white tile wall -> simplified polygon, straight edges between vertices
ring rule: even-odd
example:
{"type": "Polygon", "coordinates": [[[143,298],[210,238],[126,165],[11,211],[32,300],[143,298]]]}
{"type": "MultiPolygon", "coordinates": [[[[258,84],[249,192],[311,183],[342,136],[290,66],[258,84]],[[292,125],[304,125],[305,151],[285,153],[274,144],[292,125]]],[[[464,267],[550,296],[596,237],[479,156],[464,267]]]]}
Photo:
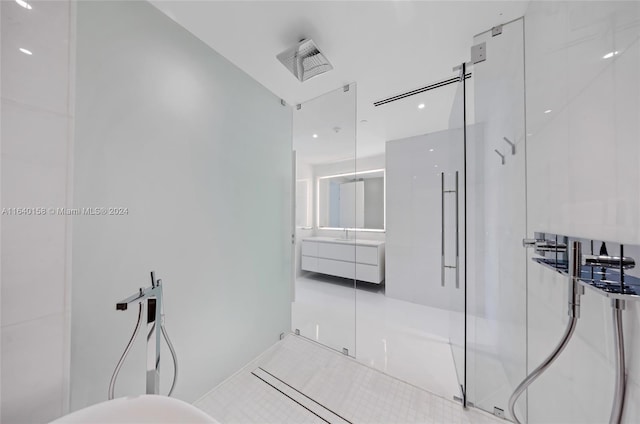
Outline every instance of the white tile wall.
{"type": "Polygon", "coordinates": [[[70,1],[36,1],[30,2],[32,9],[28,10],[13,2],[7,2],[3,7],[2,55],[3,59],[1,80],[2,84],[2,97],[64,115],[68,115],[69,105],[68,97],[70,32],[70,1]],[[27,55],[19,51],[20,47],[31,51],[33,55],[27,55]]]}
{"type": "MultiPolygon", "coordinates": [[[[640,4],[636,2],[531,2],[525,17],[527,116],[527,144],[529,236],[538,231],[635,244],[640,244],[640,143],[640,84],[637,77],[640,70],[640,4]],[[619,54],[607,59],[602,56],[615,51],[619,54]]],[[[574,338],[557,362],[529,391],[529,422],[595,423],[608,421],[613,394],[614,361],[612,343],[611,309],[608,300],[588,291],[583,298],[581,315],[574,338]]],[[[566,322],[566,279],[529,264],[528,279],[529,369],[535,367],[556,344],[566,322]]],[[[639,422],[638,393],[639,305],[631,301],[624,312],[629,384],[623,423],[639,422]]]]}
{"type": "Polygon", "coordinates": [[[63,357],[64,351],[61,345],[64,339],[65,323],[63,314],[55,314],[13,325],[2,327],[2,417],[2,423],[41,423],[50,421],[62,414],[62,383],[64,379],[63,357]]]}
{"type": "MultiPolygon", "coordinates": [[[[72,7],[69,1],[33,1],[29,11],[16,3],[7,1],[0,4],[2,24],[1,73],[2,120],[1,127],[2,208],[63,207],[69,205],[67,177],[69,171],[68,154],[71,142],[72,104],[69,97],[72,65],[73,33],[72,7]],[[32,55],[23,54],[18,48],[30,50],[32,55]]],[[[68,220],[62,216],[3,216],[1,225],[2,331],[1,368],[2,401],[0,420],[4,423],[40,423],[54,419],[65,411],[68,376],[68,344],[67,261],[70,256],[67,247],[68,220]]]]}
{"type": "MultiPolygon", "coordinates": [[[[3,207],[61,207],[65,205],[68,129],[69,117],[56,114],[3,99],[2,106],[2,197],[3,207]]],[[[3,217],[2,240],[2,272],[3,292],[2,325],[11,325],[31,319],[64,311],[65,218],[60,216],[5,216],[3,217]],[[35,290],[39,296],[33,296],[35,290]]]]}

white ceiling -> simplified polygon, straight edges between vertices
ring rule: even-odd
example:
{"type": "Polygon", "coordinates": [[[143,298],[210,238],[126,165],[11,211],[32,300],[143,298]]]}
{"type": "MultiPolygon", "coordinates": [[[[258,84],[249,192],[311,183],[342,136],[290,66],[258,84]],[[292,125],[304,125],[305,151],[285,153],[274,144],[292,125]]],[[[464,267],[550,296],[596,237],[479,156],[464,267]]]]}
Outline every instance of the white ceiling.
{"type": "MultiPolygon", "coordinates": [[[[470,59],[469,52],[475,34],[523,15],[529,1],[236,1],[171,1],[151,0],[154,5],[289,104],[303,103],[349,83],[357,82],[357,111],[358,155],[365,156],[384,151],[385,141],[443,129],[447,127],[456,86],[435,90],[386,105],[374,108],[373,102],[454,76],[453,67],[470,59]],[[295,44],[302,38],[312,38],[334,66],[333,70],[301,84],[276,58],[277,54],[295,44]],[[425,109],[417,109],[418,103],[425,103],[425,109]]],[[[310,133],[328,129],[309,128],[310,133]]],[[[325,126],[333,126],[328,120],[325,126]]]]}

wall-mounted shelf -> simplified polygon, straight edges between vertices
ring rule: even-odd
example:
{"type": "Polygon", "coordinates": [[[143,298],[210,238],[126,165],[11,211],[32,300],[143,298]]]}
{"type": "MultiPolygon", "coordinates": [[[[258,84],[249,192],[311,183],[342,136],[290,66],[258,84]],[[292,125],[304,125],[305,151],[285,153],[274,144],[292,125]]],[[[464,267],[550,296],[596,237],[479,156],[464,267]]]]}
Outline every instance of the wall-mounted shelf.
{"type": "MultiPolygon", "coordinates": [[[[640,300],[640,278],[630,275],[622,268],[616,268],[585,265],[581,266],[579,283],[583,286],[611,299],[634,300],[640,300]]],[[[566,249],[563,251],[543,251],[537,249],[535,252],[543,257],[533,257],[533,261],[545,267],[553,270],[568,277],[569,258],[566,249]]],[[[595,241],[541,233],[536,233],[536,240],[542,240],[564,246],[570,245],[570,242],[579,240],[583,242],[583,245],[593,245],[595,241]]]]}
{"type": "MultiPolygon", "coordinates": [[[[607,297],[617,299],[640,300],[640,279],[629,275],[624,275],[624,284],[620,285],[620,272],[605,268],[604,273],[600,268],[583,265],[581,269],[580,285],[594,290],[607,297]]],[[[532,258],[533,261],[562,274],[568,276],[568,261],[558,261],[554,259],[540,258],[532,258]]]]}

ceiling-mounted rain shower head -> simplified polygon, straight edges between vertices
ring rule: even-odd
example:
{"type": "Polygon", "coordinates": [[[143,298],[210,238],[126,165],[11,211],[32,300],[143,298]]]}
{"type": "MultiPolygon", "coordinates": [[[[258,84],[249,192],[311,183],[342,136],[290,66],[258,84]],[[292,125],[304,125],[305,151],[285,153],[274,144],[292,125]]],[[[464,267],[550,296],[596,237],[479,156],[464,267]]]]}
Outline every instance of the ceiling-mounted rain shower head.
{"type": "Polygon", "coordinates": [[[297,78],[302,82],[333,69],[333,67],[311,39],[300,41],[297,45],[277,55],[277,59],[297,78]]]}

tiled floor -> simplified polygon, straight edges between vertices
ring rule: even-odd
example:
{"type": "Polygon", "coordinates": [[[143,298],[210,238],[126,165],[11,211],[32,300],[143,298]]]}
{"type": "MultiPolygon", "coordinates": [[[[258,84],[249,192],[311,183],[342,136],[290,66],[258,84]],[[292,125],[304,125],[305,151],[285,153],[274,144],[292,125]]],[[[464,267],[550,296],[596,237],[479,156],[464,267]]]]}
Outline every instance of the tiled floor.
{"type": "MultiPolygon", "coordinates": [[[[292,306],[292,330],[299,329],[303,336],[340,351],[344,348],[361,363],[447,399],[460,395],[458,380],[463,354],[461,348],[453,348],[450,339],[452,328],[462,327],[463,314],[443,310],[387,297],[382,287],[359,282],[356,291],[348,280],[317,274],[306,274],[296,279],[295,300],[292,306]]],[[[508,397],[513,389],[508,380],[495,348],[498,343],[488,343],[489,336],[495,332],[495,324],[483,318],[470,317],[468,329],[469,335],[467,379],[467,397],[481,408],[490,411],[496,406],[506,410],[508,397]]]]}
{"type": "Polygon", "coordinates": [[[454,424],[459,423],[488,424],[505,422],[490,415],[472,408],[464,411],[459,404],[427,392],[363,365],[353,359],[298,336],[289,335],[247,366],[197,401],[195,405],[223,423],[322,423],[331,422],[297,403],[294,396],[288,397],[251,373],[261,368],[304,397],[322,405],[350,423],[439,423],[454,424]]]}
{"type": "MultiPolygon", "coordinates": [[[[449,338],[450,312],[387,297],[381,287],[359,283],[357,291],[346,280],[315,274],[296,279],[295,301],[292,306],[292,330],[299,329],[302,335],[339,351],[347,347],[350,356],[369,366],[447,398],[460,395],[454,358],[449,338]]],[[[458,363],[463,363],[460,357],[458,363]]]]}

